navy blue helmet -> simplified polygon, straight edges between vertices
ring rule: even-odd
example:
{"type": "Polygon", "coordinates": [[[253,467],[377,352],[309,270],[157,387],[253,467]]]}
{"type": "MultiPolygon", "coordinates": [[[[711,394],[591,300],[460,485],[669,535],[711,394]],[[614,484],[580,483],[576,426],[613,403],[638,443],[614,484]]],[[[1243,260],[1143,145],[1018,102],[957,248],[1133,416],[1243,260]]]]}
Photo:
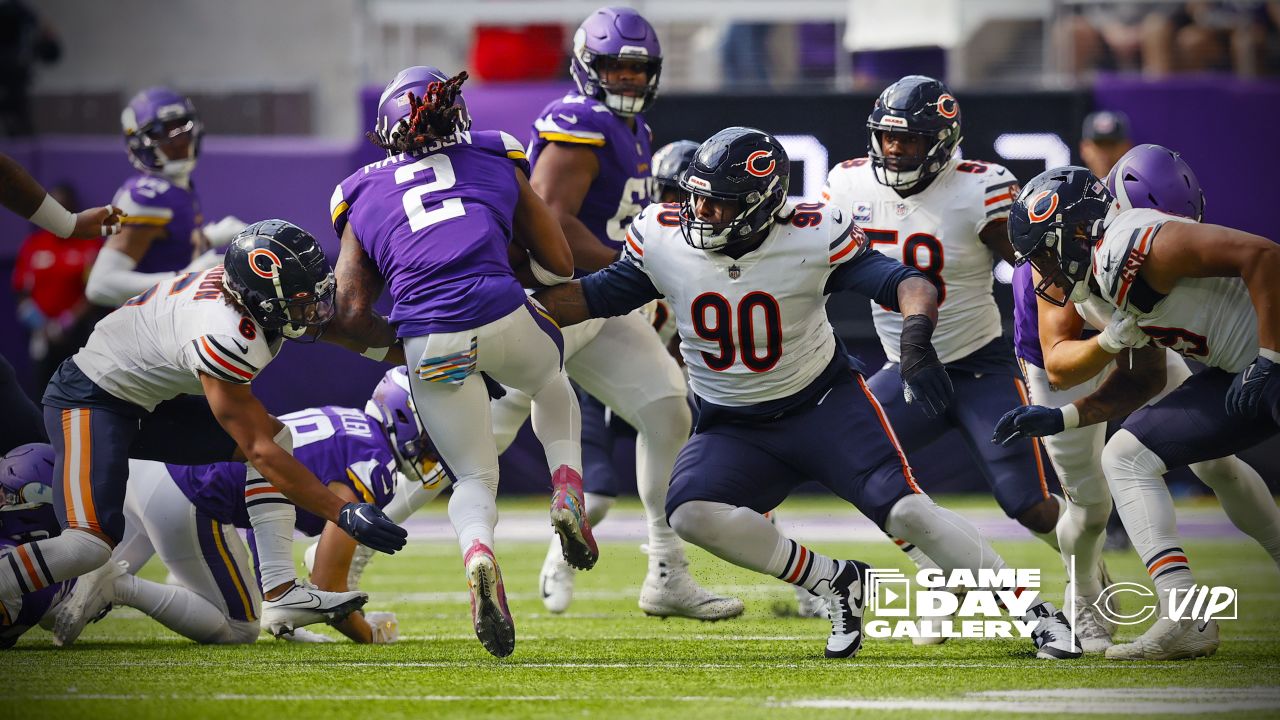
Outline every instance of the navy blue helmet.
{"type": "Polygon", "coordinates": [[[958,102],[942,82],[925,76],[911,75],[902,78],[885,89],[878,98],[867,122],[869,137],[868,152],[877,181],[891,188],[905,190],[930,180],[943,170],[961,141],[961,116],[958,102]],[[918,157],[894,157],[885,155],[881,133],[902,133],[921,137],[923,148],[918,157]]]}
{"type": "Polygon", "coordinates": [[[1092,247],[1102,237],[1104,220],[1114,199],[1102,181],[1085,168],[1077,166],[1065,166],[1046,171],[1035,177],[1024,187],[1011,208],[1008,226],[1011,240],[1019,264],[1030,262],[1042,277],[1036,288],[1037,295],[1058,306],[1064,306],[1067,300],[1082,302],[1089,296],[1088,275],[1090,271],[1092,247]]]}
{"type": "Polygon", "coordinates": [[[789,184],[789,159],[781,145],[772,135],[753,128],[731,127],[717,133],[700,145],[692,161],[680,179],[680,187],[690,194],[681,207],[680,224],[686,241],[693,247],[705,250],[719,250],[731,244],[743,241],[768,227],[785,205],[789,184]],[[737,212],[729,223],[720,225],[697,219],[693,203],[696,196],[737,202],[737,212]]]}
{"type": "Polygon", "coordinates": [[[652,163],[652,174],[657,185],[656,192],[659,200],[665,191],[683,192],[679,185],[680,176],[692,161],[699,147],[698,143],[688,140],[679,140],[663,146],[653,154],[652,163]]]}
{"type": "MultiPolygon", "coordinates": [[[[323,328],[334,316],[335,279],[329,263],[316,239],[302,228],[282,220],[264,220],[246,227],[229,246],[224,261],[224,287],[264,329],[281,333],[288,339],[306,338],[309,328],[323,328]]],[[[313,341],[318,335],[312,335],[308,338],[313,341]]]]}

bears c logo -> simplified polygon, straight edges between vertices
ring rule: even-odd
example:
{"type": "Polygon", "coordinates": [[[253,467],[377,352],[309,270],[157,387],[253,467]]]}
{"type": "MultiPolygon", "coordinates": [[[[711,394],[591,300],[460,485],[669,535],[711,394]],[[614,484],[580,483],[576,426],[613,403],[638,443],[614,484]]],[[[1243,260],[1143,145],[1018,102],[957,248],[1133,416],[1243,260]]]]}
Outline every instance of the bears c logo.
{"type": "Polygon", "coordinates": [[[959,112],[958,103],[952,95],[948,94],[942,94],[937,100],[936,105],[939,115],[947,119],[955,118],[959,112]]]}
{"type": "Polygon", "coordinates": [[[776,166],[776,161],[771,158],[772,151],[755,151],[749,155],[746,161],[746,168],[747,172],[756,177],[765,177],[771,174],[774,170],[776,166]],[[769,158],[768,164],[762,168],[757,168],[757,161],[765,158],[769,158]]]}
{"type": "Polygon", "coordinates": [[[282,264],[278,256],[270,250],[263,248],[255,248],[248,253],[247,257],[250,268],[254,273],[261,277],[268,279],[273,279],[276,275],[276,269],[282,264]]]}
{"type": "Polygon", "coordinates": [[[1028,217],[1033,222],[1041,222],[1051,217],[1058,207],[1059,202],[1058,195],[1054,192],[1048,190],[1038,193],[1028,204],[1028,217]]]}

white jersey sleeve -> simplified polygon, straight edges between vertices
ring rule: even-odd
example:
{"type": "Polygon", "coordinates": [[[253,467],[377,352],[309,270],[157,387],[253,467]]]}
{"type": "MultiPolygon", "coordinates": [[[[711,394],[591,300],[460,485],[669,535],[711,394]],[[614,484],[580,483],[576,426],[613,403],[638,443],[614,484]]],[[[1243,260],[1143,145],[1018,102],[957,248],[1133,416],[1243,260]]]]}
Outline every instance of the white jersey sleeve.
{"type": "Polygon", "coordinates": [[[1168,295],[1157,296],[1140,277],[1140,272],[1159,240],[1161,229],[1171,222],[1195,222],[1188,218],[1167,214],[1151,209],[1136,208],[1122,212],[1111,220],[1093,257],[1092,272],[1101,294],[1111,305],[1135,316],[1138,325],[1158,344],[1204,364],[1231,372],[1240,372],[1257,356],[1259,347],[1257,316],[1244,281],[1237,277],[1182,278],[1168,295]]]}

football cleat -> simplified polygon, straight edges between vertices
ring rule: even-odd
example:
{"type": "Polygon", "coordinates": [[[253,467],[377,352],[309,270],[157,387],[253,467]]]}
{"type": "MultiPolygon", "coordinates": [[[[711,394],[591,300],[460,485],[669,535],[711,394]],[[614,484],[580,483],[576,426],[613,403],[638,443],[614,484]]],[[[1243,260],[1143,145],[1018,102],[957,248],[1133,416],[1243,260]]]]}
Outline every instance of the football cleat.
{"type": "Polygon", "coordinates": [[[837,573],[832,579],[821,581],[814,592],[824,603],[832,628],[826,644],[825,658],[850,658],[856,655],[863,643],[862,621],[865,604],[866,584],[862,581],[870,567],[859,560],[841,561],[837,573]]]}
{"type": "Polygon", "coordinates": [[[115,581],[127,573],[129,563],[122,561],[108,561],[106,564],[78,578],[70,596],[62,605],[57,614],[54,626],[54,646],[64,647],[72,645],[89,622],[97,619],[102,611],[108,607],[115,598],[115,581]]]}
{"type": "Polygon", "coordinates": [[[363,607],[368,599],[367,593],[357,591],[335,592],[319,590],[313,584],[295,579],[293,586],[275,600],[264,600],[261,615],[261,626],[274,636],[279,637],[300,627],[321,622],[337,622],[363,607]]]}
{"type": "Polygon", "coordinates": [[[645,614],[658,617],[683,617],[707,621],[716,621],[736,617],[742,614],[745,608],[741,599],[716,595],[700,586],[689,572],[687,560],[683,558],[667,558],[650,555],[649,570],[641,589],[639,600],[639,606],[645,614]]]}
{"type": "Polygon", "coordinates": [[[550,513],[553,528],[560,538],[564,559],[571,566],[580,570],[590,570],[599,559],[599,550],[586,517],[581,474],[567,466],[560,466],[552,475],[553,492],[550,513]]]}
{"type": "Polygon", "coordinates": [[[483,647],[495,657],[508,657],[514,650],[516,640],[514,622],[508,607],[500,571],[492,550],[477,539],[466,552],[464,562],[471,600],[471,611],[474,630],[483,647]]]}
{"type": "Polygon", "coordinates": [[[553,539],[540,574],[540,592],[543,604],[550,613],[559,614],[566,612],[573,598],[575,571],[564,559],[558,540],[553,539]]]}
{"type": "Polygon", "coordinates": [[[1074,659],[1083,656],[1083,650],[1078,642],[1074,640],[1071,627],[1064,614],[1048,602],[1042,602],[1027,613],[1026,620],[1037,618],[1038,622],[1031,635],[1037,651],[1036,657],[1042,659],[1074,659]]]}
{"type": "Polygon", "coordinates": [[[797,586],[795,588],[797,599],[797,616],[804,618],[826,618],[826,603],[820,598],[801,587],[797,586]]]}
{"type": "Polygon", "coordinates": [[[293,631],[280,634],[277,639],[289,642],[302,643],[329,643],[338,642],[335,638],[308,630],[302,627],[297,627],[293,631]]]}
{"type": "Polygon", "coordinates": [[[1106,658],[1113,660],[1174,660],[1213,656],[1219,645],[1219,629],[1216,621],[1211,620],[1203,624],[1194,619],[1175,621],[1160,617],[1143,635],[1128,643],[1113,645],[1106,650],[1106,658]]]}
{"type": "Polygon", "coordinates": [[[1108,620],[1085,596],[1076,596],[1073,603],[1074,615],[1072,626],[1075,630],[1078,642],[1085,653],[1100,653],[1104,652],[1113,645],[1112,636],[1115,629],[1115,624],[1108,620]]]}

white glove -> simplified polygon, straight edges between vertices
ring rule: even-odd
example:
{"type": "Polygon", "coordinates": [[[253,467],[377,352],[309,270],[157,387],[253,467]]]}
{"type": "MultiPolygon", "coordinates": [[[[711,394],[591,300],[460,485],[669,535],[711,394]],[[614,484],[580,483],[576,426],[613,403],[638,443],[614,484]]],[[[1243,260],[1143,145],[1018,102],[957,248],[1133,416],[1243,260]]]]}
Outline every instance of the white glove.
{"type": "Polygon", "coordinates": [[[185,273],[198,272],[214,267],[222,263],[225,256],[212,249],[210,249],[193,259],[191,263],[182,270],[179,274],[185,273]]]}
{"type": "Polygon", "coordinates": [[[1118,353],[1127,348],[1139,348],[1145,346],[1151,338],[1138,326],[1136,317],[1118,310],[1112,316],[1110,321],[1097,337],[1099,346],[1105,351],[1112,354],[1118,353]]]}
{"type": "Polygon", "coordinates": [[[399,638],[398,623],[396,616],[393,612],[380,611],[382,612],[369,612],[364,615],[372,630],[372,643],[377,644],[388,644],[396,642],[399,638]]]}
{"type": "Polygon", "coordinates": [[[279,636],[279,638],[289,642],[304,643],[329,643],[338,642],[335,638],[308,630],[302,627],[294,628],[293,633],[286,633],[279,636]]]}
{"type": "Polygon", "coordinates": [[[241,231],[247,227],[247,223],[233,216],[229,215],[214,223],[207,224],[202,227],[202,232],[212,248],[221,248],[227,246],[241,231]]]}

